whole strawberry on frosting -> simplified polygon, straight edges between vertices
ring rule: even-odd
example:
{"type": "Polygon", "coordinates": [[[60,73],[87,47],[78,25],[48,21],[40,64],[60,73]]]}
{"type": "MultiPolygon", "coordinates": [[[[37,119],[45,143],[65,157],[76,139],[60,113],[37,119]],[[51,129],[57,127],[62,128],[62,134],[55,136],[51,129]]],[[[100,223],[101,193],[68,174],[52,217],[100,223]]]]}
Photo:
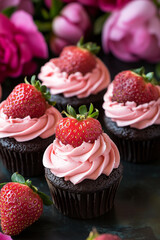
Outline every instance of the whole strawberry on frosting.
{"type": "Polygon", "coordinates": [[[145,74],[145,70],[143,66],[140,68],[133,70],[131,70],[123,71],[116,75],[115,79],[113,81],[113,86],[112,101],[116,101],[119,103],[125,103],[128,101],[132,102],[133,101],[138,105],[150,102],[154,100],[157,100],[160,96],[159,92],[157,88],[154,84],[155,84],[155,80],[153,77],[153,72],[145,74]]]}
{"type": "Polygon", "coordinates": [[[6,102],[3,108],[3,112],[9,117],[16,118],[23,118],[27,116],[29,116],[32,118],[38,118],[44,114],[47,108],[48,104],[54,105],[56,103],[51,103],[50,100],[50,94],[47,90],[46,86],[40,84],[40,82],[35,80],[35,76],[32,76],[31,81],[31,85],[25,78],[25,83],[21,83],[16,86],[10,94],[6,100],[6,102]]]}
{"type": "Polygon", "coordinates": [[[119,236],[106,233],[102,234],[99,234],[96,229],[93,229],[92,233],[91,231],[89,235],[89,237],[85,240],[121,240],[121,238],[119,236]]]}
{"type": "Polygon", "coordinates": [[[76,113],[73,107],[69,105],[67,107],[67,114],[64,110],[63,112],[67,117],[62,119],[57,125],[56,130],[56,137],[65,145],[69,144],[73,146],[73,147],[77,147],[81,145],[84,142],[88,142],[92,143],[99,137],[102,132],[102,127],[100,123],[96,118],[97,118],[99,113],[97,109],[95,110],[97,111],[93,112],[94,108],[92,103],[89,109],[89,111],[87,111],[87,106],[83,105],[79,107],[79,114],[76,114],[76,113]]]}
{"type": "Polygon", "coordinates": [[[32,224],[39,219],[43,211],[43,204],[48,205],[48,206],[52,204],[48,196],[41,192],[34,186],[30,180],[25,181],[25,180],[19,173],[14,173],[11,178],[12,182],[6,183],[1,183],[0,185],[1,189],[0,194],[0,204],[1,226],[2,230],[5,234],[13,236],[17,235],[26,228],[32,224]]]}
{"type": "Polygon", "coordinates": [[[96,65],[96,59],[94,54],[96,54],[99,52],[100,48],[100,47],[96,45],[97,44],[91,42],[83,44],[83,38],[81,38],[77,45],[78,46],[68,46],[63,49],[59,57],[59,58],[54,59],[52,60],[56,66],[60,68],[61,72],[66,72],[69,74],[80,72],[84,75],[87,73],[92,71],[92,69],[94,69],[96,65]]]}

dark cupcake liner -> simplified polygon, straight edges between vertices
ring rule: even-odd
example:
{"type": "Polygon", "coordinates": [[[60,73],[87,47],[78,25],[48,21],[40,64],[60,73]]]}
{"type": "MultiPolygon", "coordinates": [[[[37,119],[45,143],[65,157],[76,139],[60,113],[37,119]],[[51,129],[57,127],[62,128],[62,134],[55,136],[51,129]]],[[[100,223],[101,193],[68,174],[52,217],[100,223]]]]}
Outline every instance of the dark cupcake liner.
{"type": "Polygon", "coordinates": [[[121,159],[122,160],[129,162],[136,163],[146,163],[152,161],[157,160],[158,157],[160,153],[160,125],[153,125],[146,128],[142,129],[131,128],[130,126],[120,127],[118,127],[116,123],[111,120],[111,119],[104,116],[103,120],[104,122],[104,128],[107,133],[117,146],[119,150],[121,159]]]}
{"type": "Polygon", "coordinates": [[[9,149],[2,148],[1,151],[1,158],[4,165],[11,173],[17,172],[23,175],[24,176],[29,176],[29,177],[41,175],[43,172],[44,174],[44,168],[42,162],[43,153],[41,152],[37,153],[24,153],[12,151],[8,150],[9,149]]]}
{"type": "Polygon", "coordinates": [[[122,160],[129,162],[136,163],[146,163],[155,160],[157,156],[156,157],[156,153],[158,153],[158,147],[159,149],[157,142],[159,140],[154,139],[146,140],[137,140],[139,141],[134,140],[119,138],[113,135],[114,134],[109,134],[110,136],[117,146],[119,150],[121,159],[122,160]]]}
{"type": "Polygon", "coordinates": [[[50,190],[53,202],[56,208],[63,214],[69,217],[83,219],[88,219],[97,217],[102,215],[106,213],[113,207],[114,203],[115,196],[122,177],[120,177],[111,185],[102,190],[94,192],[85,193],[79,192],[75,192],[67,190],[67,191],[63,189],[54,186],[54,184],[46,177],[47,182],[50,190]]]}
{"type": "Polygon", "coordinates": [[[53,142],[54,136],[52,136],[46,139],[42,139],[38,137],[32,140],[25,142],[17,142],[15,139],[11,138],[6,138],[0,139],[0,159],[1,159],[4,166],[12,173],[17,172],[23,175],[24,176],[32,177],[44,174],[44,167],[42,161],[44,152],[48,145],[53,142]]]}

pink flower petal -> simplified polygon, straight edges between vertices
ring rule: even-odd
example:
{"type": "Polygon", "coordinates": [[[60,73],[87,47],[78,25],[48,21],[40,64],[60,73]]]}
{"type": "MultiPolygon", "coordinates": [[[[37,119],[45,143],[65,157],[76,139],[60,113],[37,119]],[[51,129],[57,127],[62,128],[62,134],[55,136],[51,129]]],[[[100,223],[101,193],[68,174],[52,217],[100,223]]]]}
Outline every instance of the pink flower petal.
{"type": "Polygon", "coordinates": [[[31,15],[22,10],[19,10],[12,14],[11,18],[11,22],[14,23],[14,24],[17,28],[22,30],[24,32],[33,32],[37,31],[37,28],[35,24],[31,15]]]}
{"type": "Polygon", "coordinates": [[[64,39],[69,42],[74,44],[80,39],[83,34],[82,30],[76,25],[75,25],[68,21],[66,21],[66,19],[60,16],[58,17],[56,17],[53,22],[52,27],[54,34],[58,36],[60,38],[64,39]]]}
{"type": "Polygon", "coordinates": [[[20,2],[20,0],[0,0],[0,11],[1,11],[6,8],[13,6],[13,7],[18,5],[20,2]]]}
{"type": "Polygon", "coordinates": [[[0,36],[1,34],[3,35],[7,35],[7,38],[12,38],[12,32],[13,32],[15,28],[14,26],[9,20],[6,16],[0,13],[0,36]]]}
{"type": "Polygon", "coordinates": [[[154,16],[156,12],[156,8],[155,5],[148,0],[139,0],[137,1],[132,1],[127,4],[120,12],[120,16],[117,23],[117,26],[128,29],[129,27],[129,29],[134,26],[137,26],[137,21],[139,25],[143,23],[154,16]],[[148,10],[149,8],[149,12],[148,10]]]}
{"type": "Polygon", "coordinates": [[[6,235],[0,232],[0,240],[12,240],[12,238],[8,235],[6,235]]]}
{"type": "Polygon", "coordinates": [[[26,41],[29,45],[30,47],[30,51],[31,51],[33,56],[43,58],[47,58],[48,54],[48,52],[47,45],[43,36],[38,30],[35,24],[31,15],[23,11],[17,11],[12,15],[11,20],[17,27],[19,32],[20,31],[21,31],[25,37],[26,41]]]}
{"type": "Polygon", "coordinates": [[[83,30],[83,28],[86,29],[90,24],[89,18],[85,11],[84,12],[84,8],[78,3],[72,3],[70,4],[69,4],[62,10],[61,15],[66,18],[67,18],[66,20],[71,22],[75,24],[78,24],[83,30]],[[81,24],[82,23],[84,24],[81,24]]]}
{"type": "Polygon", "coordinates": [[[59,55],[62,50],[65,46],[69,45],[70,43],[63,39],[56,37],[53,36],[50,40],[50,47],[53,52],[57,55],[59,55]]]}

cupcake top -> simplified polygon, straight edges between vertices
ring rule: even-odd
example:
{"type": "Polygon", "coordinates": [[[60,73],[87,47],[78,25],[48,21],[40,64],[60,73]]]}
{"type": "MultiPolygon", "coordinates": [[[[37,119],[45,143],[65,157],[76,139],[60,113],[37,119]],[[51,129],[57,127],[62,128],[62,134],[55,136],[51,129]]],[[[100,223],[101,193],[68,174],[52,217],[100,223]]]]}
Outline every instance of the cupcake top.
{"type": "Polygon", "coordinates": [[[103,62],[98,58],[93,55],[90,51],[95,50],[95,44],[93,47],[90,42],[89,47],[85,44],[74,46],[65,47],[62,52],[59,58],[52,59],[43,66],[42,65],[41,71],[38,76],[41,81],[50,89],[51,94],[62,94],[66,97],[71,97],[75,96],[78,98],[83,98],[87,97],[92,94],[96,94],[107,87],[110,81],[110,74],[107,68],[103,62]]]}
{"type": "Polygon", "coordinates": [[[112,83],[110,84],[106,93],[104,96],[104,102],[103,107],[105,111],[105,115],[110,118],[120,127],[128,126],[139,129],[143,129],[154,124],[160,124],[160,86],[155,86],[148,82],[149,85],[145,84],[139,93],[137,89],[141,84],[142,79],[139,75],[132,73],[129,71],[124,71],[116,76],[112,83]],[[120,96],[117,90],[119,86],[118,85],[122,77],[123,83],[121,83],[121,94],[120,96]],[[123,101],[124,97],[122,95],[126,93],[122,91],[126,91],[132,95],[128,96],[124,95],[126,99],[123,101]],[[132,85],[132,81],[136,81],[136,84],[132,85]],[[125,79],[127,74],[127,80],[125,79]],[[142,97],[141,92],[143,95],[142,97]]]}
{"type": "Polygon", "coordinates": [[[50,169],[53,174],[59,177],[64,177],[65,181],[70,180],[73,184],[77,184],[81,182],[85,179],[90,179],[95,180],[102,174],[109,176],[113,169],[118,168],[120,163],[120,159],[119,152],[116,146],[108,136],[108,135],[102,132],[101,126],[98,120],[89,117],[84,120],[79,120],[69,117],[61,120],[57,125],[56,134],[56,138],[52,144],[48,146],[44,154],[43,159],[43,163],[45,167],[50,169]],[[65,131],[67,134],[66,136],[65,131]],[[79,141],[82,140],[82,142],[79,141]]]}
{"type": "Polygon", "coordinates": [[[19,142],[28,141],[33,139],[37,137],[46,138],[47,138],[55,134],[55,128],[57,123],[62,117],[60,113],[57,109],[52,106],[48,107],[45,112],[41,117],[37,118],[32,118],[29,116],[27,116],[23,118],[16,118],[8,117],[3,111],[3,105],[4,107],[6,101],[3,101],[0,105],[0,138],[9,137],[11,137],[15,139],[19,142]]]}
{"type": "Polygon", "coordinates": [[[71,144],[64,145],[60,140],[56,138],[52,144],[47,148],[44,154],[43,161],[44,166],[50,169],[53,174],[59,177],[64,177],[65,181],[70,180],[74,184],[81,182],[85,179],[90,179],[94,180],[98,178],[102,173],[109,176],[113,169],[118,168],[120,161],[119,153],[117,147],[105,133],[102,133],[97,140],[93,143],[88,143],[84,142],[79,146],[75,148],[71,144]]]}
{"type": "Polygon", "coordinates": [[[55,133],[55,128],[57,123],[62,117],[58,110],[53,107],[48,103],[53,104],[49,100],[50,96],[48,92],[46,92],[46,87],[40,85],[39,81],[36,81],[35,78],[32,78],[32,85],[27,82],[26,83],[22,83],[16,86],[6,100],[0,104],[0,138],[9,137],[15,138],[17,141],[21,142],[31,140],[39,136],[39,137],[43,138],[47,138],[51,136],[55,133]]]}

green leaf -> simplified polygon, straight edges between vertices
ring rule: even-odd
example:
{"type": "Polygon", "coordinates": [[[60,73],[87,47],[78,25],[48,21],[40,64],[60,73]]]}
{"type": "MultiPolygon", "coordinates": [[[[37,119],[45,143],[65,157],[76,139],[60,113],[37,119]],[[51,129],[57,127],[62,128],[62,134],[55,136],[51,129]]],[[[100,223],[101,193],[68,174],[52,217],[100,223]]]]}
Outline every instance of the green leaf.
{"type": "Polygon", "coordinates": [[[34,85],[35,85],[36,81],[36,76],[34,74],[31,78],[31,84],[34,85]]]}
{"type": "Polygon", "coordinates": [[[96,43],[90,42],[84,43],[84,39],[85,38],[81,37],[77,44],[77,46],[83,49],[85,49],[89,51],[93,54],[98,54],[98,53],[100,50],[100,45],[99,47],[96,43]]]}
{"type": "MultiPolygon", "coordinates": [[[[14,12],[15,12],[16,8],[17,7],[10,7],[5,9],[1,12],[5,15],[6,15],[9,19],[14,12]]],[[[4,1],[5,1],[6,0],[4,0],[4,1]]]]}
{"type": "Polygon", "coordinates": [[[47,87],[44,85],[43,84],[40,88],[40,89],[43,94],[44,92],[47,97],[48,97],[48,92],[49,94],[48,90],[46,93],[47,87]]]}
{"type": "Polygon", "coordinates": [[[8,183],[1,183],[0,185],[0,189],[5,185],[8,183]]]}
{"type": "Polygon", "coordinates": [[[49,20],[50,18],[49,13],[46,9],[42,8],[41,13],[42,13],[42,17],[46,20],[49,20]]]}
{"type": "Polygon", "coordinates": [[[67,105],[67,111],[69,114],[70,115],[75,118],[76,118],[76,112],[74,108],[70,105],[67,105]]]}
{"type": "Polygon", "coordinates": [[[87,109],[86,105],[81,105],[79,108],[79,112],[81,115],[85,115],[87,113],[87,109]]]}
{"type": "Polygon", "coordinates": [[[52,0],[52,3],[49,14],[51,20],[52,19],[53,21],[53,17],[54,18],[58,15],[59,15],[60,12],[63,6],[63,4],[61,0],[52,0]]]}
{"type": "Polygon", "coordinates": [[[99,115],[99,112],[96,108],[96,112],[92,113],[89,117],[91,117],[97,119],[99,115]]]}
{"type": "Polygon", "coordinates": [[[91,102],[89,109],[88,115],[89,117],[92,113],[94,109],[93,104],[91,102]]]}
{"type": "Polygon", "coordinates": [[[154,72],[150,72],[146,74],[145,77],[147,80],[147,81],[151,82],[153,78],[154,74],[154,72]]]}
{"type": "Polygon", "coordinates": [[[19,182],[17,183],[25,184],[25,180],[23,176],[17,173],[14,173],[11,177],[12,182],[19,182]]]}
{"type": "Polygon", "coordinates": [[[158,78],[160,78],[160,63],[158,63],[157,65],[156,63],[155,71],[158,78]]]}
{"type": "Polygon", "coordinates": [[[50,32],[52,29],[52,25],[51,21],[47,22],[49,21],[45,22],[42,22],[42,21],[35,20],[35,24],[36,24],[40,32],[45,32],[43,33],[50,32]]]}
{"type": "Polygon", "coordinates": [[[102,15],[96,19],[93,27],[93,31],[95,35],[101,34],[103,26],[106,20],[110,15],[110,13],[106,13],[102,15]]]}
{"type": "Polygon", "coordinates": [[[142,66],[141,68],[133,69],[132,71],[139,75],[141,75],[145,73],[145,68],[142,66]]]}
{"type": "Polygon", "coordinates": [[[77,43],[77,46],[80,47],[82,47],[84,43],[84,38],[83,35],[77,43]]]}
{"type": "Polygon", "coordinates": [[[48,196],[45,194],[39,191],[37,193],[41,198],[43,200],[43,204],[47,206],[49,206],[53,204],[54,203],[50,200],[49,196],[48,196]]]}

